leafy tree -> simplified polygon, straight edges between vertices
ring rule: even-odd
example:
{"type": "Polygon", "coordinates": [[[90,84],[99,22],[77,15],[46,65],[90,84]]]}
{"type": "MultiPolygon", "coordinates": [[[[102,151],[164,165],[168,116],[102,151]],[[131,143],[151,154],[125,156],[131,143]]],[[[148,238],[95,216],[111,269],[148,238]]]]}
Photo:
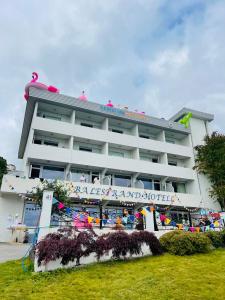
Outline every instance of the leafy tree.
{"type": "Polygon", "coordinates": [[[3,175],[7,173],[7,161],[2,157],[0,157],[0,186],[1,186],[3,175]]]}
{"type": "Polygon", "coordinates": [[[195,147],[197,154],[195,161],[195,165],[194,169],[201,173],[205,175],[210,179],[212,186],[210,193],[213,198],[218,200],[220,204],[223,209],[225,208],[225,135],[217,133],[218,132],[213,132],[211,136],[207,134],[204,139],[205,145],[199,145],[195,147]]]}
{"type": "Polygon", "coordinates": [[[42,202],[43,192],[45,190],[53,190],[53,194],[56,199],[64,204],[69,206],[71,203],[70,198],[69,196],[71,191],[72,191],[70,186],[66,186],[60,181],[59,180],[51,181],[44,180],[44,181],[40,183],[37,187],[34,187],[32,191],[29,193],[34,202],[38,205],[42,206],[42,202]]]}

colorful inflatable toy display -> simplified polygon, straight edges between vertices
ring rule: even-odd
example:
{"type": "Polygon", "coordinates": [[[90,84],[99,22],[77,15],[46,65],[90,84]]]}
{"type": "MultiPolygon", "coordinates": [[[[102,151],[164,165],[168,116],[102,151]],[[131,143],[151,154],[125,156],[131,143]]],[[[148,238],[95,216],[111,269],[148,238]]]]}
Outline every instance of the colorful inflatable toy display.
{"type": "Polygon", "coordinates": [[[113,105],[111,100],[108,100],[108,103],[105,105],[109,107],[114,107],[114,105],[113,105]]]}
{"type": "Polygon", "coordinates": [[[32,74],[32,79],[25,87],[25,92],[24,97],[27,101],[29,97],[29,89],[30,87],[34,87],[38,89],[46,90],[53,93],[59,93],[59,89],[53,86],[48,86],[42,83],[38,82],[37,83],[38,77],[38,73],[34,72],[32,74]]]}
{"type": "Polygon", "coordinates": [[[191,116],[192,118],[192,113],[190,112],[186,114],[179,122],[179,123],[184,125],[186,129],[187,128],[189,127],[189,125],[191,116]]]}
{"type": "Polygon", "coordinates": [[[78,99],[84,101],[88,101],[88,100],[85,94],[85,91],[82,91],[82,93],[79,97],[78,99]]]}

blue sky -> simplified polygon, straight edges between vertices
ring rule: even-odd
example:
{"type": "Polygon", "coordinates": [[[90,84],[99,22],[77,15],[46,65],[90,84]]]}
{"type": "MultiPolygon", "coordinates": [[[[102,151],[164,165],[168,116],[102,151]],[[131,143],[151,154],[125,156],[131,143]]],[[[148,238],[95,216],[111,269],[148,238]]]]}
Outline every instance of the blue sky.
{"type": "Polygon", "coordinates": [[[0,156],[5,156],[10,163],[16,163],[19,168],[21,163],[16,159],[26,103],[23,98],[25,84],[30,80],[32,71],[38,72],[41,82],[57,86],[63,94],[77,97],[84,88],[90,100],[105,104],[109,98],[116,104],[127,105],[132,110],[137,109],[153,116],[168,118],[184,106],[216,114],[213,129],[225,133],[225,1],[189,0],[89,0],[13,1],[0,1],[2,2],[0,14],[0,35],[1,39],[0,56],[1,75],[0,80],[0,102],[1,106],[0,131],[0,156]]]}

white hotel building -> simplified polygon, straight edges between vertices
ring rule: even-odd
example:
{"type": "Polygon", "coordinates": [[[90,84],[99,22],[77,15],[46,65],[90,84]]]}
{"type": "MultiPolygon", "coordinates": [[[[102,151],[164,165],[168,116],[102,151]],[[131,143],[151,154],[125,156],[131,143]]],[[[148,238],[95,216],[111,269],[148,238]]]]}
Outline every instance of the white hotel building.
{"type": "MultiPolygon", "coordinates": [[[[103,199],[103,208],[110,213],[110,209],[120,212],[124,203],[134,203],[134,209],[153,203],[160,206],[167,206],[172,204],[176,213],[185,214],[184,207],[193,208],[199,207],[220,210],[220,205],[209,197],[209,190],[210,186],[207,178],[193,170],[195,153],[193,147],[203,143],[203,139],[209,130],[209,124],[213,119],[213,115],[184,108],[168,120],[157,118],[134,112],[78,99],[60,94],[56,94],[30,87],[30,96],[27,102],[18,155],[23,161],[23,170],[14,174],[8,174],[4,176],[1,189],[0,200],[0,241],[8,241],[10,236],[7,227],[10,219],[18,218],[26,224],[27,213],[32,214],[32,206],[20,194],[27,195],[32,188],[37,185],[41,178],[48,179],[58,178],[62,180],[73,182],[75,192],[71,196],[77,206],[89,206],[83,203],[85,199],[103,199]],[[186,128],[178,122],[187,112],[193,112],[189,128],[186,128]],[[95,177],[100,178],[100,185],[92,184],[95,177]],[[82,173],[86,179],[86,183],[80,183],[82,173]],[[105,192],[111,186],[111,193],[105,192]]],[[[98,214],[98,206],[95,210],[98,214]]]]}

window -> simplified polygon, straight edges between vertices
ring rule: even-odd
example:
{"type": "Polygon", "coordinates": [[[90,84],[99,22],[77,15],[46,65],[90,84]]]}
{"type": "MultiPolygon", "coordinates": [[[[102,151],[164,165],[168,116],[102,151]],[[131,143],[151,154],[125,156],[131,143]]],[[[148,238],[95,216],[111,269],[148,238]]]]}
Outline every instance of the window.
{"type": "Polygon", "coordinates": [[[52,119],[53,120],[57,120],[61,121],[61,117],[57,115],[47,114],[49,113],[45,114],[47,113],[43,113],[42,117],[45,118],[52,119]]]}
{"type": "Polygon", "coordinates": [[[86,180],[85,182],[89,182],[90,180],[90,172],[86,171],[72,169],[71,172],[71,178],[72,176],[71,180],[75,182],[80,182],[81,180],[82,174],[86,180]]]}
{"type": "Polygon", "coordinates": [[[131,186],[131,178],[129,176],[115,175],[114,178],[114,185],[118,186],[129,187],[131,186]]]}
{"type": "Polygon", "coordinates": [[[92,149],[87,147],[81,146],[79,148],[80,151],[91,152],[92,152],[92,149]]]}
{"type": "Polygon", "coordinates": [[[32,227],[36,227],[38,224],[41,211],[41,207],[40,207],[33,203],[25,203],[24,212],[24,221],[23,221],[26,226],[32,227]]]}
{"type": "Polygon", "coordinates": [[[59,179],[63,180],[64,178],[64,168],[49,166],[44,166],[43,169],[42,173],[42,177],[46,179],[59,179]]]}
{"type": "Polygon", "coordinates": [[[120,157],[124,157],[124,153],[123,152],[113,151],[111,150],[109,153],[109,155],[114,156],[120,157]]]}
{"type": "Polygon", "coordinates": [[[175,144],[175,140],[170,139],[166,138],[166,142],[168,143],[175,144]]]}
{"type": "Polygon", "coordinates": [[[44,142],[44,146],[45,145],[51,146],[58,147],[58,142],[51,141],[45,140],[44,142]]]}
{"type": "Polygon", "coordinates": [[[40,176],[40,165],[31,165],[31,171],[30,178],[39,178],[40,176]]]}
{"type": "Polygon", "coordinates": [[[168,165],[175,166],[177,166],[177,162],[175,161],[168,161],[168,165]]]}
{"type": "Polygon", "coordinates": [[[112,132],[123,134],[123,131],[116,129],[112,129],[112,132]]]}
{"type": "Polygon", "coordinates": [[[150,139],[150,137],[146,135],[140,134],[139,137],[147,139],[150,139]]]}
{"type": "Polygon", "coordinates": [[[158,158],[152,158],[152,162],[154,163],[158,163],[158,158]]]}
{"type": "Polygon", "coordinates": [[[42,144],[42,141],[39,139],[34,138],[34,144],[42,144]]]}
{"type": "Polygon", "coordinates": [[[174,192],[178,192],[177,182],[176,184],[176,182],[172,182],[172,185],[174,189],[174,192]]]}
{"type": "Polygon", "coordinates": [[[154,180],[154,190],[156,190],[160,191],[160,181],[158,180],[154,180]]]}
{"type": "Polygon", "coordinates": [[[142,178],[138,179],[144,184],[144,189],[152,190],[153,188],[152,180],[150,179],[142,178]]]}
{"type": "Polygon", "coordinates": [[[84,123],[83,122],[79,124],[82,126],[93,128],[93,125],[92,124],[84,123]]]}

